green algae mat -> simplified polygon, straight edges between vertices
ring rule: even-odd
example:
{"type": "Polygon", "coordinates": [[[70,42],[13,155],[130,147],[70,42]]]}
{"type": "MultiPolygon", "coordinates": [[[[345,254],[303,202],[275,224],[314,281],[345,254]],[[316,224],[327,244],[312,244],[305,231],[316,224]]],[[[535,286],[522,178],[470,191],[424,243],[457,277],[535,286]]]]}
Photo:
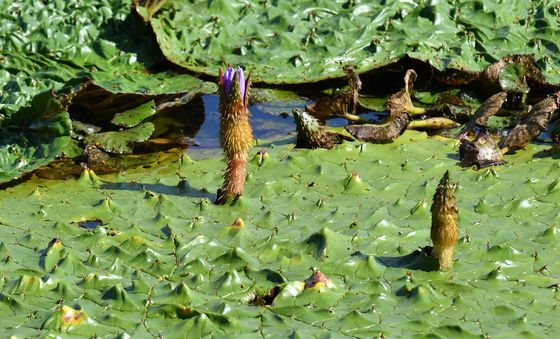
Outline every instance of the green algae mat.
{"type": "Polygon", "coordinates": [[[63,181],[31,180],[0,192],[1,276],[0,322],[5,334],[21,337],[65,336],[174,337],[377,337],[419,336],[448,337],[554,337],[560,334],[558,300],[560,234],[557,227],[560,164],[552,157],[542,157],[544,146],[535,145],[509,158],[509,165],[477,171],[456,167],[456,141],[408,131],[389,146],[345,142],[331,150],[296,150],[290,140],[252,150],[245,195],[229,206],[212,205],[224,164],[219,158],[193,161],[186,157],[171,164],[100,177],[86,170],[79,179],[63,181]],[[457,194],[460,236],[452,272],[438,272],[436,263],[419,249],[429,244],[430,204],[436,185],[446,169],[459,184],[457,194]],[[314,269],[325,274],[329,282],[320,284],[309,283],[314,269]]]}

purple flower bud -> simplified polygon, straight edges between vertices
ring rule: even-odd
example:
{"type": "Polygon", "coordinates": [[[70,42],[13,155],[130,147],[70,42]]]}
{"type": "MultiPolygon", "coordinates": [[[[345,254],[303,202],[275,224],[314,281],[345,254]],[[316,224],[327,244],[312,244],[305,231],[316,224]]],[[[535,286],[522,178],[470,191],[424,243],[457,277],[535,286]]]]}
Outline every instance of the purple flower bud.
{"type": "MultiPolygon", "coordinates": [[[[228,96],[232,85],[235,74],[234,69],[228,65],[224,73],[222,73],[220,81],[224,88],[224,92],[226,96],[228,96]]],[[[239,84],[241,99],[245,100],[246,91],[247,79],[245,79],[243,70],[240,66],[237,69],[238,84],[239,84]]]]}
{"type": "Polygon", "coordinates": [[[222,79],[221,79],[224,86],[225,94],[227,96],[231,87],[232,81],[233,83],[234,71],[232,67],[228,65],[223,75],[222,74],[222,79]]]}
{"type": "Polygon", "coordinates": [[[244,77],[243,69],[239,66],[238,67],[237,71],[238,73],[238,79],[240,90],[241,97],[245,102],[245,95],[246,81],[244,77]]]}

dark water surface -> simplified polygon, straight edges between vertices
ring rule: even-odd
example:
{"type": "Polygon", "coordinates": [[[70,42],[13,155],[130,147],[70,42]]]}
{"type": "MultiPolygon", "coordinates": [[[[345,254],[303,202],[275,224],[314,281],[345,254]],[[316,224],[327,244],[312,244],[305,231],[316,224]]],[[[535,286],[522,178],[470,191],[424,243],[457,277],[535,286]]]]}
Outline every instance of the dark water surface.
{"type": "MultiPolygon", "coordinates": [[[[294,105],[293,107],[289,105],[283,106],[286,114],[281,114],[282,109],[277,110],[273,113],[265,111],[267,104],[255,104],[248,107],[251,114],[250,120],[255,138],[262,140],[284,137],[295,132],[295,124],[290,110],[297,107],[301,108],[301,106],[294,105]]],[[[206,95],[202,97],[204,105],[205,119],[200,129],[193,138],[199,146],[191,146],[187,153],[206,150],[219,149],[219,134],[220,118],[218,110],[218,103],[219,99],[217,95],[206,95]]]]}
{"type": "MultiPolygon", "coordinates": [[[[278,139],[290,135],[295,135],[295,123],[293,118],[292,111],[295,108],[303,109],[306,104],[302,102],[277,102],[273,103],[259,103],[251,105],[249,108],[251,115],[250,120],[255,138],[261,140],[278,139]]],[[[219,99],[217,95],[206,95],[202,97],[204,105],[205,119],[200,129],[193,138],[199,146],[194,146],[189,149],[187,153],[205,150],[219,149],[219,120],[218,103],[219,99]]],[[[364,117],[380,124],[387,114],[375,112],[371,112],[360,115],[364,117]]],[[[347,126],[347,120],[340,118],[336,118],[327,120],[327,125],[336,127],[347,126]]]]}

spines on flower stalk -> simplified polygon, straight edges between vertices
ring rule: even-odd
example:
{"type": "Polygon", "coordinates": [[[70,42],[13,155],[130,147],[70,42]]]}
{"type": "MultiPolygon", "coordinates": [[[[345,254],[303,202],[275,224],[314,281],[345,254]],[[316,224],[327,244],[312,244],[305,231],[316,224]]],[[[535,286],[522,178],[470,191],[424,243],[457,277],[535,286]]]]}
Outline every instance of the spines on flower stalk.
{"type": "Polygon", "coordinates": [[[458,238],[458,210],[454,193],[456,185],[450,182],[449,172],[447,171],[441,179],[433,197],[433,202],[431,208],[432,217],[431,236],[435,253],[439,260],[440,270],[446,270],[451,268],[453,264],[453,254],[458,238]]]}
{"type": "Polygon", "coordinates": [[[239,66],[236,71],[229,65],[223,73],[220,68],[219,81],[219,89],[220,101],[219,105],[220,117],[220,144],[226,158],[227,166],[224,178],[224,183],[217,193],[216,204],[223,204],[229,199],[239,197],[242,193],[245,181],[246,173],[247,154],[252,145],[253,139],[252,130],[249,120],[249,112],[247,108],[248,93],[250,88],[251,80],[251,72],[245,80],[243,71],[239,66]]]}

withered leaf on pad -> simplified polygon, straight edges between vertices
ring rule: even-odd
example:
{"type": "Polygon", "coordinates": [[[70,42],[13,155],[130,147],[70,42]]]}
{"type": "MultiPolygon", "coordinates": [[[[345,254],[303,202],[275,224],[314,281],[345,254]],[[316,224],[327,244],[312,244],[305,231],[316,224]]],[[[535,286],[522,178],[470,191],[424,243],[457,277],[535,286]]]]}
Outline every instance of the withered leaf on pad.
{"type": "Polygon", "coordinates": [[[349,125],[345,127],[354,137],[360,140],[375,143],[387,143],[391,142],[398,137],[403,134],[411,120],[410,116],[406,113],[403,113],[387,124],[381,125],[349,125]]]}
{"type": "Polygon", "coordinates": [[[482,168],[495,165],[500,165],[506,163],[503,159],[501,151],[496,143],[489,134],[486,128],[482,128],[480,132],[473,142],[466,139],[462,139],[459,151],[461,161],[460,163],[462,167],[477,166],[475,167],[482,168]]]}
{"type": "Polygon", "coordinates": [[[407,112],[411,114],[421,114],[425,113],[423,109],[414,107],[411,98],[411,93],[413,85],[417,78],[417,73],[412,69],[408,69],[404,77],[404,88],[400,91],[390,96],[387,102],[386,107],[389,114],[388,120],[394,119],[403,112],[407,112]]]}
{"type": "Polygon", "coordinates": [[[334,117],[340,117],[354,121],[358,121],[361,119],[356,114],[358,106],[358,97],[362,84],[358,74],[350,67],[344,68],[350,89],[349,91],[338,93],[329,97],[322,98],[309,105],[306,105],[305,110],[311,115],[320,120],[325,120],[334,117]]]}
{"type": "Polygon", "coordinates": [[[354,137],[360,140],[375,143],[387,143],[400,136],[406,129],[411,120],[410,114],[414,114],[425,110],[416,108],[412,104],[410,94],[414,80],[415,82],[417,76],[415,70],[409,69],[406,73],[404,79],[404,88],[400,91],[389,98],[387,102],[387,108],[389,115],[385,124],[381,125],[373,125],[369,124],[363,125],[349,125],[345,127],[354,137]]]}
{"type": "Polygon", "coordinates": [[[525,147],[546,128],[550,120],[552,113],[558,109],[560,105],[560,92],[559,92],[539,102],[530,110],[529,114],[525,120],[516,126],[515,126],[513,130],[500,141],[500,147],[504,149],[511,150],[521,149],[525,147]]]}
{"type": "Polygon", "coordinates": [[[480,75],[480,80],[484,89],[490,94],[505,90],[500,82],[501,75],[505,67],[511,64],[519,64],[523,71],[523,75],[526,79],[528,85],[532,88],[546,87],[547,83],[539,67],[536,63],[533,56],[529,55],[508,55],[487,67],[480,75]]]}
{"type": "Polygon", "coordinates": [[[306,105],[305,109],[309,114],[318,119],[323,121],[333,117],[343,117],[349,113],[349,107],[352,103],[353,95],[351,92],[347,92],[343,93],[339,93],[331,97],[322,98],[311,104],[310,105],[306,105]]]}
{"type": "Polygon", "coordinates": [[[471,119],[463,128],[460,133],[458,137],[459,139],[463,139],[469,132],[474,130],[476,126],[477,127],[485,127],[489,118],[497,113],[507,99],[507,92],[500,92],[493,95],[485,101],[482,104],[476,111],[471,119]]]}

